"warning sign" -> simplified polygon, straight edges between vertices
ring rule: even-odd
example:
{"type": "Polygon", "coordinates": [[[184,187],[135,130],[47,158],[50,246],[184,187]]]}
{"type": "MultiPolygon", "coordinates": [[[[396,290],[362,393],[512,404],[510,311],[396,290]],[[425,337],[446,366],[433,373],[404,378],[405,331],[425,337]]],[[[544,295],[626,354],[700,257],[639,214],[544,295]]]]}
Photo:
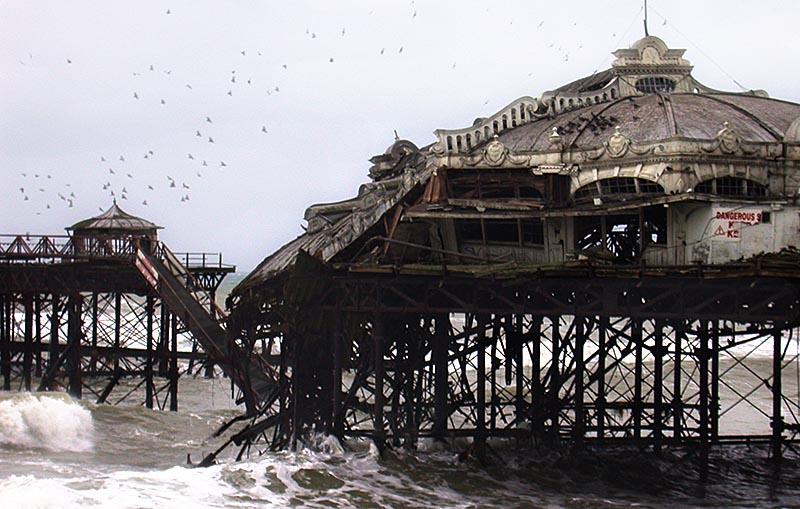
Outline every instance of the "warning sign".
{"type": "Polygon", "coordinates": [[[715,212],[715,215],[712,221],[714,240],[737,241],[741,239],[741,229],[742,225],[758,225],[761,221],[761,211],[734,209],[727,210],[723,209],[715,212]]]}

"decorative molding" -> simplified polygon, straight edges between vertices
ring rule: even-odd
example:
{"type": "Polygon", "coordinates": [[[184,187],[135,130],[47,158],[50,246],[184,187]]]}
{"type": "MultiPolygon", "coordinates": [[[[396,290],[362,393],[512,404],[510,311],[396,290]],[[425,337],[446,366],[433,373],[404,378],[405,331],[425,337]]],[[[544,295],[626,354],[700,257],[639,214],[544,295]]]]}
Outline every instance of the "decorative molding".
{"type": "Polygon", "coordinates": [[[756,154],[760,149],[756,146],[746,147],[747,142],[743,140],[733,128],[731,128],[728,122],[723,122],[723,128],[717,134],[714,140],[709,143],[704,143],[700,145],[701,150],[707,153],[718,151],[724,154],[730,155],[740,153],[747,155],[751,155],[756,154]]]}
{"type": "Polygon", "coordinates": [[[499,167],[507,164],[513,166],[525,166],[530,165],[531,160],[530,156],[523,156],[512,154],[506,146],[495,135],[493,138],[480,153],[473,156],[464,157],[463,161],[466,166],[486,165],[492,167],[499,167]]]}

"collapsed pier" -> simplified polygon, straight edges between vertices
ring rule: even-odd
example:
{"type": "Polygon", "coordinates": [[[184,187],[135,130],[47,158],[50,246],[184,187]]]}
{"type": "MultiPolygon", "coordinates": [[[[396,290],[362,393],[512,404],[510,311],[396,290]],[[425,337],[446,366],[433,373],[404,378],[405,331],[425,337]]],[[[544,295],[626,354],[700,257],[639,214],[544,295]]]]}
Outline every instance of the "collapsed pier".
{"type": "Polygon", "coordinates": [[[176,408],[178,376],[219,366],[246,410],[229,440],[245,452],[296,447],[309,433],[324,432],[345,440],[367,438],[382,447],[416,447],[420,440],[467,441],[478,455],[492,438],[510,438],[524,444],[581,447],[591,444],[630,444],[655,451],[674,446],[695,448],[706,459],[710,448],[727,444],[763,444],[774,458],[797,453],[800,412],[798,335],[800,320],[800,106],[759,92],[717,92],[696,81],[682,53],[653,36],[617,51],[613,67],[535,97],[524,97],[462,129],[436,130],[434,143],[421,147],[400,138],[371,160],[369,178],[353,199],[308,207],[306,232],[266,258],[229,296],[225,313],[214,304],[214,293],[230,268],[219,259],[175,255],[155,237],[156,227],[117,208],[74,227],[68,237],[14,235],[0,241],[0,361],[4,389],[59,388],[102,401],[122,401],[143,384],[145,405],[176,408]],[[180,351],[177,338],[185,332],[196,348],[180,351]],[[735,423],[744,415],[750,425],[744,432],[735,423]],[[139,379],[139,386],[121,385],[127,379],[139,379]]]}
{"type": "Polygon", "coordinates": [[[681,50],[671,49],[658,37],[647,37],[618,52],[611,68],[535,97],[524,97],[463,129],[435,131],[435,142],[422,148],[399,138],[384,153],[372,158],[368,181],[351,200],[308,207],[306,232],[265,259],[229,296],[229,333],[270,361],[279,373],[279,393],[233,441],[244,449],[294,447],[310,432],[326,432],[346,440],[367,436],[379,446],[415,447],[420,439],[470,439],[474,451],[481,451],[489,438],[509,437],[537,444],[625,443],[656,450],[674,445],[694,447],[705,457],[712,446],[736,443],[765,444],[774,458],[794,450],[798,432],[797,331],[800,306],[800,205],[800,105],[770,98],[764,91],[729,93],[712,90],[695,80],[681,50]],[[753,423],[745,432],[730,423],[743,411],[753,423]],[[751,378],[745,391],[731,380],[751,378]]]}

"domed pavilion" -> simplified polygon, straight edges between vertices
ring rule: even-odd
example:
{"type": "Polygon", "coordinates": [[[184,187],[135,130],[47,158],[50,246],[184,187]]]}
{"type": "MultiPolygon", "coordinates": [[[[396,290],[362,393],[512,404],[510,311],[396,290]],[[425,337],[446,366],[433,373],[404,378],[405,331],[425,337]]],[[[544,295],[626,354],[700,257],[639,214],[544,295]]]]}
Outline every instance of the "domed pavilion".
{"type": "Polygon", "coordinates": [[[764,340],[774,348],[772,383],[755,380],[767,418],[761,427],[775,454],[800,427],[781,412],[781,339],[800,322],[799,257],[793,246],[800,246],[800,104],[771,98],[764,91],[728,92],[714,90],[696,81],[683,50],[669,48],[660,38],[648,36],[617,52],[612,67],[537,96],[525,96],[462,129],[438,129],[433,142],[422,147],[402,138],[370,160],[369,179],[351,200],[308,207],[306,232],[269,256],[235,288],[229,300],[232,333],[281,369],[288,382],[264,414],[278,413],[274,443],[292,443],[308,429],[322,429],[341,437],[368,436],[378,443],[413,444],[421,437],[473,436],[477,451],[488,436],[532,436],[539,440],[633,439],[657,448],[664,442],[709,444],[724,441],[726,412],[721,403],[726,386],[718,366],[732,354],[728,346],[764,340]]]}

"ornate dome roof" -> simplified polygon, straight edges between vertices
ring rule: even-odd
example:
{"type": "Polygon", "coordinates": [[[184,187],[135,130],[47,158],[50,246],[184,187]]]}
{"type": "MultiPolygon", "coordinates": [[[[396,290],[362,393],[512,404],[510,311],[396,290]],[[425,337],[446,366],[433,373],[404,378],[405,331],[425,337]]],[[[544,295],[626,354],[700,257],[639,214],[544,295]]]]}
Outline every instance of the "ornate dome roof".
{"type": "Polygon", "coordinates": [[[651,94],[621,98],[609,103],[597,104],[564,112],[552,118],[541,118],[501,133],[498,138],[513,152],[546,151],[550,149],[551,135],[555,128],[565,148],[591,148],[603,145],[617,128],[634,142],[651,142],[676,138],[711,140],[725,127],[735,131],[742,140],[769,143],[782,142],[791,124],[800,116],[800,104],[756,96],[719,93],[673,93],[669,94],[651,94]]]}
{"type": "Polygon", "coordinates": [[[751,91],[731,93],[714,90],[696,81],[691,75],[692,66],[683,57],[684,49],[670,49],[660,38],[649,36],[634,43],[630,48],[617,50],[614,54],[617,58],[611,68],[544,93],[536,98],[526,96],[516,100],[490,117],[476,119],[472,126],[461,129],[435,131],[438,141],[431,149],[437,155],[469,155],[481,150],[495,138],[511,153],[549,153],[573,150],[593,149],[604,145],[617,130],[633,143],[651,143],[663,140],[715,140],[724,129],[746,143],[776,143],[800,141],[800,123],[792,123],[800,118],[800,104],[769,98],[765,91],[751,91]]]}
{"type": "Polygon", "coordinates": [[[106,211],[98,216],[81,221],[65,229],[75,232],[89,231],[121,232],[148,232],[155,233],[156,230],[162,228],[147,220],[132,215],[122,210],[114,200],[113,205],[106,211]]]}

